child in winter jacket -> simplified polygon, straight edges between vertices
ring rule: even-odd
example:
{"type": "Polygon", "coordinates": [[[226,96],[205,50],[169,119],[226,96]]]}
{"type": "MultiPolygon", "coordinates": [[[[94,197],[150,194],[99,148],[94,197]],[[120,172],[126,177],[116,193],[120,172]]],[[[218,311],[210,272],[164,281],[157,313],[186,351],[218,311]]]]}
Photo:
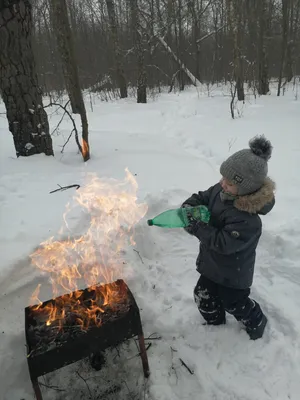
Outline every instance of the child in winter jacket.
{"type": "Polygon", "coordinates": [[[264,215],[271,211],[275,203],[274,193],[275,185],[271,179],[267,177],[268,171],[268,161],[271,157],[272,147],[270,142],[262,136],[252,139],[249,143],[250,149],[244,149],[235,153],[222,163],[220,170],[222,177],[221,181],[207,190],[194,194],[184,202],[183,207],[188,206],[206,205],[211,215],[209,224],[190,218],[190,225],[185,229],[191,234],[198,238],[200,242],[200,252],[196,262],[198,271],[201,275],[194,290],[194,298],[201,314],[208,324],[217,325],[226,323],[226,312],[233,315],[237,320],[242,322],[250,338],[254,340],[262,337],[267,321],[266,317],[257,302],[249,298],[254,272],[256,250],[262,231],[262,226],[260,215],[264,215]]]}

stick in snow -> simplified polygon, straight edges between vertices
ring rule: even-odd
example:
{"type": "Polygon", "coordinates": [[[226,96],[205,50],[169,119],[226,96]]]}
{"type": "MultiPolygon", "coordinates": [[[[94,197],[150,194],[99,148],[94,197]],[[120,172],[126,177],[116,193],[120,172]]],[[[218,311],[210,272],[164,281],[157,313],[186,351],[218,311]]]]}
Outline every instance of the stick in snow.
{"type": "Polygon", "coordinates": [[[135,249],[132,250],[137,253],[142,263],[144,264],[144,262],[140,254],[140,252],[135,249]]]}
{"type": "Polygon", "coordinates": [[[158,334],[154,333],[152,334],[148,337],[145,338],[145,340],[160,340],[163,338],[160,336],[154,336],[153,338],[153,335],[157,335],[158,334]]]}
{"type": "Polygon", "coordinates": [[[189,368],[184,361],[180,358],[179,359],[181,363],[188,371],[192,376],[194,373],[194,371],[189,368]]]}
{"type": "Polygon", "coordinates": [[[64,389],[60,389],[59,387],[45,384],[46,383],[39,382],[39,385],[50,389],[55,390],[59,392],[63,392],[67,390],[64,389]]]}
{"type": "Polygon", "coordinates": [[[66,186],[63,187],[58,184],[59,188],[59,189],[54,190],[48,193],[50,194],[60,191],[64,191],[71,188],[75,187],[77,191],[80,187],[80,186],[81,185],[77,184],[66,186]]]}
{"type": "Polygon", "coordinates": [[[93,398],[92,393],[86,379],[83,377],[82,376],[77,370],[76,373],[79,377],[80,378],[83,380],[88,390],[90,397],[91,400],[93,398]]]}

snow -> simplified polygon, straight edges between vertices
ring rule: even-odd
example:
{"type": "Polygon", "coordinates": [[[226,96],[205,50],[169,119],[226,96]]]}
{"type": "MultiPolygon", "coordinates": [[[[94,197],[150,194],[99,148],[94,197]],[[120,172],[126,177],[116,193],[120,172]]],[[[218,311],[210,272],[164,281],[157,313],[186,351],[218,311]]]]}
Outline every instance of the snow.
{"type": "MultiPolygon", "coordinates": [[[[1,223],[0,240],[0,382],[0,400],[30,400],[34,398],[27,367],[24,328],[24,308],[30,304],[30,297],[39,282],[43,284],[40,295],[42,301],[49,299],[52,294],[48,276],[40,273],[30,262],[29,256],[40,243],[52,236],[56,236],[62,224],[66,204],[72,200],[75,189],[49,194],[60,185],[85,184],[89,172],[95,173],[102,179],[124,179],[126,166],[135,177],[139,186],[137,203],[147,202],[148,212],[135,228],[135,244],[124,248],[124,277],[139,304],[146,338],[154,333],[162,338],[154,341],[148,351],[151,375],[148,381],[144,381],[140,359],[134,342],[122,345],[119,356],[115,350],[109,352],[107,366],[100,372],[93,371],[86,360],[40,378],[40,382],[55,388],[42,387],[44,399],[121,399],[174,400],[194,399],[209,400],[298,400],[300,389],[300,289],[299,248],[300,220],[298,207],[300,180],[299,103],[291,86],[280,99],[274,94],[261,98],[248,97],[244,106],[239,105],[240,116],[233,121],[230,116],[228,91],[224,88],[211,87],[208,94],[201,89],[191,88],[180,94],[161,94],[147,104],[136,104],[134,98],[104,103],[94,98],[93,110],[88,111],[92,159],[84,165],[73,139],[61,155],[60,151],[72,128],[66,118],[60,127],[60,132],[53,135],[55,158],[41,155],[17,159],[5,117],[4,105],[0,102],[0,219],[1,223]],[[220,163],[233,152],[245,146],[252,136],[263,133],[273,142],[274,150],[269,166],[269,174],[277,183],[276,207],[263,219],[264,231],[258,250],[255,279],[251,295],[261,303],[269,319],[264,338],[253,343],[232,317],[224,327],[205,327],[191,296],[198,277],[194,267],[199,243],[182,230],[166,230],[147,226],[146,220],[167,209],[179,206],[191,193],[208,187],[218,180],[220,163]],[[120,385],[118,393],[108,394],[112,385],[120,385]],[[180,359],[193,371],[193,375],[182,365],[180,359]]],[[[77,209],[68,220],[73,236],[79,235],[89,221],[86,214],[77,209]]],[[[50,111],[50,126],[54,129],[62,114],[50,111]]]]}

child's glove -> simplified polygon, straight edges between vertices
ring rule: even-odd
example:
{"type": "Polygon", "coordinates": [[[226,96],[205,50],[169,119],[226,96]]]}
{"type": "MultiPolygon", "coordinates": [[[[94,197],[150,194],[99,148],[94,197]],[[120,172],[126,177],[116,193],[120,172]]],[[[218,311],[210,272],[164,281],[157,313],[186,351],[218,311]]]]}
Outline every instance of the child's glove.
{"type": "MultiPolygon", "coordinates": [[[[191,235],[193,235],[193,232],[192,225],[188,225],[188,226],[184,228],[185,231],[191,235]]],[[[184,203],[183,205],[182,203],[182,208],[188,208],[192,207],[192,206],[186,203],[184,203]]],[[[189,217],[188,218],[189,220],[189,217]]]]}
{"type": "MultiPolygon", "coordinates": [[[[202,222],[203,223],[208,224],[210,219],[210,212],[209,212],[207,207],[202,205],[195,208],[190,209],[192,210],[187,210],[186,213],[189,223],[189,225],[185,228],[184,228],[189,234],[193,235],[195,230],[197,229],[197,224],[202,222]]],[[[190,208],[191,206],[187,204],[183,204],[182,208],[190,208]]]]}
{"type": "Polygon", "coordinates": [[[209,212],[207,207],[202,205],[200,207],[194,208],[190,210],[187,210],[187,216],[190,223],[190,225],[192,225],[200,221],[206,224],[209,223],[210,219],[210,212],[209,212]]]}

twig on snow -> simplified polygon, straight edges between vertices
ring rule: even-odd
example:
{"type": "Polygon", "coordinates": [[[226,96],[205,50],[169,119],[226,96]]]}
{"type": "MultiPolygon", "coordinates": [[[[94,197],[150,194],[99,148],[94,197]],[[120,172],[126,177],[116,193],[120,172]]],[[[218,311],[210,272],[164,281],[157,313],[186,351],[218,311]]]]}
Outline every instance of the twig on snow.
{"type": "Polygon", "coordinates": [[[238,138],[232,138],[228,143],[229,150],[230,152],[233,145],[234,145],[237,139],[238,138]]]}
{"type": "Polygon", "coordinates": [[[67,390],[63,389],[58,388],[60,387],[44,384],[46,383],[39,382],[39,385],[47,388],[50,389],[60,392],[64,392],[67,390]]]}
{"type": "Polygon", "coordinates": [[[102,392],[101,392],[100,396],[97,397],[100,399],[104,399],[110,395],[113,394],[115,394],[121,391],[121,389],[122,389],[120,385],[112,385],[111,387],[102,392]]]}
{"type": "Polygon", "coordinates": [[[161,340],[162,338],[161,336],[157,336],[153,337],[153,335],[157,335],[156,333],[152,333],[150,336],[145,338],[145,342],[147,340],[161,340]]]}
{"type": "Polygon", "coordinates": [[[93,398],[91,391],[86,379],[82,377],[82,376],[77,370],[76,373],[84,382],[87,388],[91,399],[93,398]]]}
{"type": "MultiPolygon", "coordinates": [[[[174,355],[174,352],[177,352],[177,350],[173,348],[171,347],[173,346],[170,346],[171,354],[171,368],[169,369],[173,370],[176,378],[176,383],[178,383],[178,377],[176,369],[174,365],[173,359],[174,355]]],[[[168,374],[171,376],[171,373],[168,374]]]]}
{"type": "Polygon", "coordinates": [[[142,263],[144,264],[144,262],[140,254],[140,252],[135,249],[132,250],[137,253],[142,263]]]}
{"type": "Polygon", "coordinates": [[[66,186],[63,187],[58,184],[57,184],[59,187],[59,189],[54,190],[48,193],[50,194],[60,191],[64,191],[68,189],[73,188],[75,187],[77,191],[80,187],[80,186],[81,185],[77,184],[66,186]]]}
{"type": "MultiPolygon", "coordinates": [[[[133,359],[139,356],[141,356],[141,352],[139,350],[139,353],[129,358],[128,361],[133,359]]],[[[145,349],[146,349],[147,352],[148,350],[152,345],[152,343],[148,343],[148,344],[145,349]]],[[[137,347],[138,347],[136,342],[135,342],[137,347]]]]}
{"type": "Polygon", "coordinates": [[[179,359],[181,363],[188,371],[192,376],[194,373],[194,371],[189,368],[184,361],[180,358],[179,359]]]}
{"type": "MultiPolygon", "coordinates": [[[[152,345],[152,343],[148,343],[148,344],[145,349],[147,352],[148,350],[152,345]]],[[[138,356],[141,356],[141,352],[140,353],[139,351],[138,356]]]]}
{"type": "MultiPolygon", "coordinates": [[[[152,343],[149,343],[146,347],[146,352],[152,345],[152,343]]],[[[139,355],[141,354],[140,352],[139,355]]]]}
{"type": "Polygon", "coordinates": [[[130,390],[126,381],[125,380],[121,381],[124,383],[128,391],[129,395],[130,396],[132,400],[134,400],[134,396],[130,390]]]}

